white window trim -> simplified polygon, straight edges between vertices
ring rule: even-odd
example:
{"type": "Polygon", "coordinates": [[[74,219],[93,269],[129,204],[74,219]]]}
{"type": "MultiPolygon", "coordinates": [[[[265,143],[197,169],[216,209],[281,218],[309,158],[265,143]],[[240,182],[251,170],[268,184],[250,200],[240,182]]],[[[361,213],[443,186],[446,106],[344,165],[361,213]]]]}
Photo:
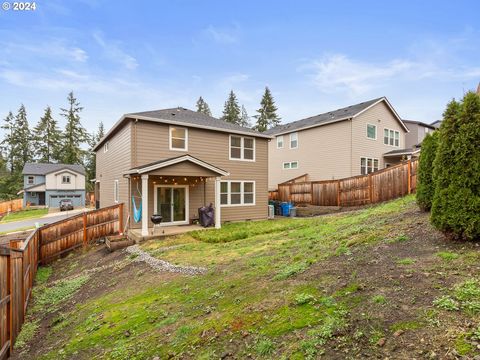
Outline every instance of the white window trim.
{"type": "MultiPolygon", "coordinates": [[[[221,183],[228,183],[227,194],[227,199],[228,203],[226,204],[222,204],[219,206],[223,207],[227,207],[250,206],[255,206],[256,204],[256,182],[252,180],[222,180],[221,183]],[[231,204],[231,184],[232,182],[236,183],[237,182],[241,184],[240,187],[240,197],[241,203],[239,204],[231,204]],[[253,183],[253,203],[244,203],[244,183],[253,183]]],[[[222,193],[220,192],[220,197],[222,193]]]]}
{"type": "Polygon", "coordinates": [[[30,192],[30,197],[34,198],[37,197],[37,193],[35,192],[30,192]]]}
{"type": "Polygon", "coordinates": [[[115,203],[119,203],[119,180],[114,180],[114,187],[113,192],[114,190],[113,198],[114,196],[114,201],[115,203]]]}
{"type": "Polygon", "coordinates": [[[230,134],[229,137],[229,149],[228,147],[229,155],[229,160],[238,161],[240,161],[255,162],[256,156],[256,139],[253,137],[243,136],[230,134]],[[231,155],[231,147],[232,141],[231,143],[232,136],[241,138],[240,151],[241,158],[232,158],[231,155]],[[252,139],[253,141],[253,159],[244,159],[244,140],[245,138],[252,139]]]}
{"type": "Polygon", "coordinates": [[[289,135],[289,148],[292,149],[298,149],[299,141],[299,139],[298,132],[294,132],[289,135]],[[294,135],[296,135],[296,147],[293,147],[291,146],[292,142],[292,135],[296,134],[294,135]]]}
{"type": "Polygon", "coordinates": [[[378,137],[378,129],[377,125],[369,123],[367,123],[366,126],[366,133],[365,135],[368,140],[376,141],[378,137]],[[370,138],[368,135],[368,126],[372,126],[375,127],[375,138],[370,138]]]}
{"type": "Polygon", "coordinates": [[[277,143],[277,149],[283,149],[284,147],[284,136],[282,135],[279,136],[278,135],[276,139],[277,143]],[[281,141],[282,145],[280,147],[279,144],[279,139],[281,139],[281,141]]]}
{"type": "Polygon", "coordinates": [[[62,175],[62,184],[66,184],[70,185],[71,183],[71,176],[69,175],[62,175]],[[65,178],[68,178],[69,180],[68,182],[64,181],[65,178]]]}
{"type": "Polygon", "coordinates": [[[400,148],[401,146],[400,135],[400,131],[388,128],[383,128],[382,141],[383,145],[391,147],[400,148]],[[385,144],[384,139],[385,141],[385,130],[388,130],[389,133],[388,138],[388,144],[385,144]],[[393,145],[390,145],[390,131],[392,131],[394,132],[393,139],[393,145]],[[398,135],[399,143],[397,147],[395,144],[395,134],[398,133],[398,135]]]}
{"type": "Polygon", "coordinates": [[[282,170],[295,170],[299,169],[299,161],[297,160],[293,160],[295,161],[291,161],[283,162],[282,165],[282,170]],[[292,163],[297,163],[297,167],[293,168],[292,165],[292,163]],[[290,165],[286,168],[285,169],[285,164],[289,164],[290,165]]]}
{"type": "MultiPolygon", "coordinates": [[[[169,126],[169,149],[172,151],[181,151],[183,152],[188,151],[188,128],[175,126],[169,126]],[[175,129],[184,129],[185,131],[185,147],[183,148],[176,148],[172,147],[172,129],[175,129]]],[[[184,140],[181,138],[177,138],[175,139],[180,139],[184,140]]]]}
{"type": "Polygon", "coordinates": [[[32,185],[35,184],[35,176],[28,176],[27,179],[27,183],[28,185],[32,185]],[[30,178],[32,178],[32,182],[30,182],[30,178]]]}
{"type": "Polygon", "coordinates": [[[368,159],[371,159],[372,161],[372,173],[376,171],[380,170],[380,159],[378,158],[373,157],[369,156],[361,156],[360,159],[360,168],[362,168],[361,163],[362,158],[365,158],[366,160],[366,170],[367,170],[366,174],[362,174],[360,170],[360,175],[364,175],[365,176],[369,174],[368,171],[368,159]],[[375,160],[379,161],[378,162],[378,166],[377,170],[375,170],[374,163],[375,160]]]}
{"type": "Polygon", "coordinates": [[[109,141],[105,142],[104,147],[104,153],[108,152],[109,148],[109,142],[107,142],[109,141]]]}

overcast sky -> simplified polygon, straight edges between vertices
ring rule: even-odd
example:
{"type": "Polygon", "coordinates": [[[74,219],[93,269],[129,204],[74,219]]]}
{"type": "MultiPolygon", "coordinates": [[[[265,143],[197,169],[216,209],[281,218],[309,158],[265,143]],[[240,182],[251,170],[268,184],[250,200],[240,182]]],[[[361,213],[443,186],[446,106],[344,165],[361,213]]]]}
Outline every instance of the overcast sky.
{"type": "Polygon", "coordinates": [[[272,90],[283,123],[385,95],[403,118],[431,122],[441,117],[446,103],[453,97],[459,98],[466,90],[475,88],[480,80],[480,4],[478,0],[464,1],[261,1],[158,1],[38,0],[35,11],[0,10],[0,115],[2,120],[9,110],[16,111],[21,103],[25,104],[31,125],[35,124],[47,105],[52,106],[58,120],[59,107],[65,106],[67,92],[73,90],[84,107],[82,122],[92,132],[102,120],[108,129],[123,113],[181,106],[193,109],[200,94],[208,102],[215,117],[220,115],[228,93],[232,88],[250,115],[254,115],[266,84],[272,90]]]}

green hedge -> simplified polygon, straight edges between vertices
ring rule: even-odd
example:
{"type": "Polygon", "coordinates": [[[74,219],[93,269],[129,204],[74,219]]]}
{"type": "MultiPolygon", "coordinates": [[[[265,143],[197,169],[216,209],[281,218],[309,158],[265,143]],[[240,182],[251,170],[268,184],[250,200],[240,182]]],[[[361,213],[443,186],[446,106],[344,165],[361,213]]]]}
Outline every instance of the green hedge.
{"type": "Polygon", "coordinates": [[[417,179],[416,199],[418,204],[422,210],[427,211],[431,209],[435,188],[433,176],[433,165],[435,158],[437,149],[438,137],[438,133],[436,130],[432,135],[428,134],[422,142],[417,179]]]}

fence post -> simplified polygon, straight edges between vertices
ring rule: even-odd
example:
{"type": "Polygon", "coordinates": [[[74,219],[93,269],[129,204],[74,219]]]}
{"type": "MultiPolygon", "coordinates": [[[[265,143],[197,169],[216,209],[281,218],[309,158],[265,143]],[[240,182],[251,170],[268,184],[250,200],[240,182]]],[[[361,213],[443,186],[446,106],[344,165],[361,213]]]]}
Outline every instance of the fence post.
{"type": "Polygon", "coordinates": [[[340,180],[337,180],[337,206],[340,207],[340,180]]]}
{"type": "Polygon", "coordinates": [[[123,217],[124,207],[124,203],[120,203],[119,206],[119,234],[123,234],[123,217]]]}
{"type": "Polygon", "coordinates": [[[368,181],[369,197],[370,203],[373,203],[373,190],[372,179],[372,175],[370,172],[368,175],[368,181]]]}
{"type": "Polygon", "coordinates": [[[83,246],[86,247],[88,243],[87,236],[87,214],[85,211],[83,214],[83,246]]]}
{"type": "Polygon", "coordinates": [[[411,192],[411,161],[410,158],[407,162],[407,186],[408,188],[407,191],[409,195],[411,192]]]}

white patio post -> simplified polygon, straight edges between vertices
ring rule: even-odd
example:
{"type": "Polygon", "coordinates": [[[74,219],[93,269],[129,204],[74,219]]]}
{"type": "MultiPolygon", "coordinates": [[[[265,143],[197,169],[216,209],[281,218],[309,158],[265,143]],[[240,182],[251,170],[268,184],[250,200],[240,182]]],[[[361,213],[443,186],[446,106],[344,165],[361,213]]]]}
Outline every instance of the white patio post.
{"type": "Polygon", "coordinates": [[[220,177],[216,177],[215,180],[215,228],[220,229],[221,227],[221,219],[220,192],[220,177]]]}
{"type": "Polygon", "coordinates": [[[141,176],[142,182],[142,230],[141,232],[142,236],[148,236],[148,222],[149,218],[148,217],[148,182],[149,176],[147,175],[143,175],[141,176]]]}

